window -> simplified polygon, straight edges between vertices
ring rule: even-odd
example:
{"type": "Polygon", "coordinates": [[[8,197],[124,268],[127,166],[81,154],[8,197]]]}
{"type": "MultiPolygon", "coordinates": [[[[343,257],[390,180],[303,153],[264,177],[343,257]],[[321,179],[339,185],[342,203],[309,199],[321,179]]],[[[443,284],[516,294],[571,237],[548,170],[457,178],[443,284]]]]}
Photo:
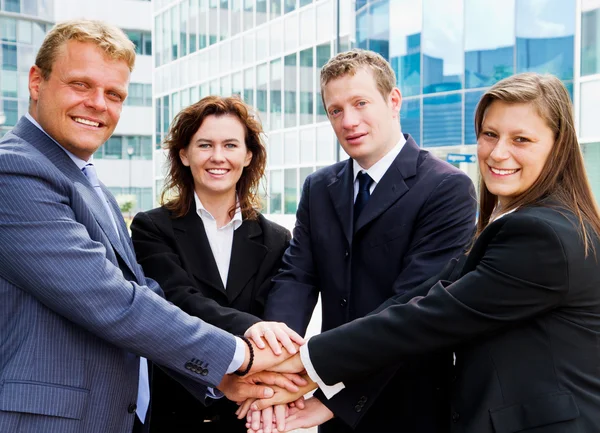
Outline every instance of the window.
{"type": "Polygon", "coordinates": [[[402,103],[400,115],[400,119],[402,132],[410,134],[415,141],[420,145],[421,143],[421,121],[420,117],[421,111],[421,102],[420,98],[416,99],[405,99],[402,103]]]}
{"type": "Polygon", "coordinates": [[[415,96],[421,94],[421,68],[422,10],[421,1],[409,0],[401,0],[390,3],[390,14],[397,18],[389,30],[389,61],[396,74],[397,84],[404,97],[415,96]]]}
{"type": "Polygon", "coordinates": [[[134,83],[130,83],[128,90],[128,96],[125,101],[125,105],[134,106],[145,106],[149,107],[152,106],[152,84],[134,83]]]}
{"type": "Polygon", "coordinates": [[[587,143],[581,145],[582,152],[584,157],[585,164],[588,177],[592,190],[597,202],[600,202],[600,143],[587,143]]]}
{"type": "Polygon", "coordinates": [[[16,45],[7,44],[2,42],[1,46],[2,62],[2,70],[15,71],[17,70],[17,49],[16,45]]]}
{"type": "Polygon", "coordinates": [[[296,109],[297,93],[296,88],[297,68],[296,53],[285,56],[284,63],[284,98],[285,116],[284,121],[285,127],[291,127],[296,126],[296,109]]]}
{"type": "Polygon", "coordinates": [[[475,133],[474,120],[476,108],[479,101],[484,93],[483,91],[476,91],[474,92],[469,92],[465,93],[464,120],[464,144],[477,144],[477,139],[475,133]]]}
{"type": "Polygon", "coordinates": [[[423,147],[430,147],[462,144],[462,114],[461,103],[462,95],[458,94],[444,95],[446,96],[427,97],[423,99],[423,147]]]}
{"type": "Polygon", "coordinates": [[[129,39],[134,43],[136,50],[136,54],[145,55],[152,55],[152,47],[151,32],[135,31],[126,30],[125,32],[129,39]]]}
{"type": "Polygon", "coordinates": [[[124,136],[114,135],[107,140],[107,142],[95,153],[94,157],[100,159],[128,159],[129,157],[128,149],[131,148],[133,151],[130,158],[135,159],[151,160],[153,151],[152,146],[152,136],[124,136]]]}
{"type": "Polygon", "coordinates": [[[581,41],[581,74],[584,75],[600,74],[600,0],[592,0],[582,3],[581,32],[582,32],[581,41]]]}

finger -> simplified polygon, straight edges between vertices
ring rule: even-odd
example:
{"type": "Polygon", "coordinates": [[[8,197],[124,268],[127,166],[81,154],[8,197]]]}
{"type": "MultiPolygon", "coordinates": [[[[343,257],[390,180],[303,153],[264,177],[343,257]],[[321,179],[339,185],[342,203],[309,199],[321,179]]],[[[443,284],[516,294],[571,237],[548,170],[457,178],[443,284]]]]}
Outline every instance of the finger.
{"type": "Polygon", "coordinates": [[[250,384],[241,384],[238,393],[243,397],[239,400],[251,398],[258,399],[264,399],[273,397],[274,393],[273,389],[262,385],[250,384]]]}
{"type": "Polygon", "coordinates": [[[250,329],[249,337],[248,335],[246,336],[252,339],[252,340],[258,348],[263,349],[265,348],[265,344],[262,338],[261,332],[260,329],[254,327],[250,329]]]}
{"type": "Polygon", "coordinates": [[[273,425],[273,407],[267,407],[269,408],[265,408],[262,412],[262,420],[264,433],[271,433],[273,425]]]}
{"type": "Polygon", "coordinates": [[[248,412],[249,411],[252,404],[255,400],[256,399],[247,399],[247,400],[243,402],[236,412],[237,417],[238,419],[242,419],[246,417],[248,412]]]}
{"type": "Polygon", "coordinates": [[[260,429],[261,427],[261,411],[255,411],[251,412],[251,421],[250,419],[251,429],[252,429],[256,431],[260,429]]]}
{"type": "Polygon", "coordinates": [[[305,401],[304,397],[300,397],[299,399],[294,402],[294,407],[298,408],[300,410],[304,409],[306,405],[305,406],[305,401]]]}
{"type": "Polygon", "coordinates": [[[276,338],[287,351],[288,353],[292,354],[296,354],[296,349],[292,341],[286,331],[279,326],[274,328],[273,332],[276,338]]]}
{"type": "Polygon", "coordinates": [[[285,430],[286,425],[286,421],[285,421],[287,409],[287,405],[278,405],[274,406],[274,416],[276,424],[277,430],[281,431],[285,430]]]}
{"type": "Polygon", "coordinates": [[[292,373],[283,373],[283,376],[290,380],[291,381],[295,384],[299,386],[304,386],[308,384],[308,381],[302,376],[298,374],[292,373]]]}
{"type": "Polygon", "coordinates": [[[279,355],[283,352],[281,352],[281,347],[279,343],[278,339],[275,333],[271,328],[267,328],[264,332],[264,337],[275,355],[279,355]]]}
{"type": "MultiPolygon", "coordinates": [[[[290,392],[294,393],[299,391],[298,387],[292,380],[281,374],[276,373],[267,371],[263,371],[255,374],[251,376],[251,380],[255,383],[261,383],[267,385],[274,385],[284,389],[290,392]]],[[[264,398],[270,398],[270,396],[264,398]]]]}

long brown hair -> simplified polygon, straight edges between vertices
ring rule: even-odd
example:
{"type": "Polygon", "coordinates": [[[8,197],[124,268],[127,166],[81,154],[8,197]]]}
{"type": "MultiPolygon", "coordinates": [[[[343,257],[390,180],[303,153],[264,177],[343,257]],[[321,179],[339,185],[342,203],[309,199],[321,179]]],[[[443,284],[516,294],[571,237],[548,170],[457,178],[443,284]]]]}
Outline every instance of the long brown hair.
{"type": "MultiPolygon", "coordinates": [[[[487,110],[494,101],[501,101],[508,104],[525,103],[533,104],[538,113],[555,135],[555,141],[547,160],[539,176],[530,188],[516,197],[500,211],[505,212],[527,206],[544,205],[544,199],[550,197],[562,207],[572,212],[578,220],[578,229],[583,240],[586,252],[595,251],[590,232],[600,237],[600,216],[586,173],[583,158],[575,130],[572,106],[568,91],[560,80],[554,76],[534,73],[521,73],[502,80],[496,84],[484,94],[477,107],[475,115],[475,135],[479,137],[487,110]]],[[[477,236],[485,229],[496,209],[498,198],[487,189],[480,172],[480,187],[479,216],[477,226],[477,236]]]]}
{"type": "MultiPolygon", "coordinates": [[[[181,217],[188,213],[194,199],[194,181],[190,168],[185,166],[180,159],[180,150],[188,147],[193,136],[208,116],[232,115],[238,118],[245,130],[245,142],[247,149],[253,154],[250,164],[244,168],[241,176],[236,185],[236,189],[239,207],[244,219],[256,219],[260,201],[257,193],[260,180],[264,174],[266,163],[266,150],[261,136],[263,132],[261,124],[253,117],[248,106],[237,97],[208,96],[194,104],[180,111],[176,116],[165,140],[164,146],[168,151],[167,159],[168,171],[161,196],[161,201],[168,210],[172,211],[174,217],[181,217]]],[[[229,211],[232,218],[236,210],[236,204],[229,211]]]]}

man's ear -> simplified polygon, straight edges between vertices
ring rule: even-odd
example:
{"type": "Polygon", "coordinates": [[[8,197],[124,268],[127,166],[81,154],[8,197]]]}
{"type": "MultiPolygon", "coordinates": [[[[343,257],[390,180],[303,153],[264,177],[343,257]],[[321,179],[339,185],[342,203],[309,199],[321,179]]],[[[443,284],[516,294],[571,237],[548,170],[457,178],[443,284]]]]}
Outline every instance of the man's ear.
{"type": "Polygon", "coordinates": [[[399,117],[399,113],[401,108],[402,102],[402,96],[400,90],[396,87],[394,88],[393,88],[388,98],[389,98],[389,103],[395,114],[399,117]]]}
{"type": "Polygon", "coordinates": [[[28,88],[29,86],[30,97],[33,101],[37,101],[39,97],[40,86],[44,79],[41,69],[35,65],[30,68],[29,75],[28,88]]]}

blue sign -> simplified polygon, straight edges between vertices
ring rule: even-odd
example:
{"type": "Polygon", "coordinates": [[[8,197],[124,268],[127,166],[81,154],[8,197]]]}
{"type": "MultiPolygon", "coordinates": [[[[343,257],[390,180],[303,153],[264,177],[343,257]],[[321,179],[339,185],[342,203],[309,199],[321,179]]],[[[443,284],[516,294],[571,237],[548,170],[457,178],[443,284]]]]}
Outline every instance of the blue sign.
{"type": "Polygon", "coordinates": [[[477,159],[475,154],[459,154],[449,153],[446,158],[447,162],[454,163],[476,163],[477,159]]]}

